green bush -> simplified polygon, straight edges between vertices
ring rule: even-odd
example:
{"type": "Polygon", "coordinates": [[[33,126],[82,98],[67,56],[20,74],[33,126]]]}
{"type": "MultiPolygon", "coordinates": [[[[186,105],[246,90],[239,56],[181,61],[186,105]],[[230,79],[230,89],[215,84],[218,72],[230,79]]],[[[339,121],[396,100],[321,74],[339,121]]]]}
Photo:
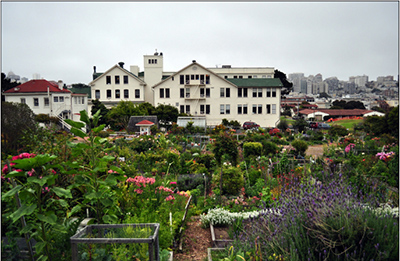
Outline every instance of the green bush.
{"type": "Polygon", "coordinates": [[[295,139],[297,140],[294,140],[291,144],[296,150],[297,153],[303,156],[305,156],[305,153],[308,148],[307,142],[304,141],[299,139],[295,139]]]}
{"type": "Polygon", "coordinates": [[[340,125],[332,125],[328,132],[330,134],[328,135],[335,136],[345,136],[349,134],[349,131],[344,127],[340,125]]]}
{"type": "MultiPolygon", "coordinates": [[[[240,189],[244,186],[244,182],[243,173],[240,168],[229,166],[225,166],[223,167],[222,176],[222,194],[229,195],[238,195],[240,189]]],[[[218,189],[220,186],[220,169],[218,168],[215,172],[213,178],[213,185],[214,183],[218,189]]]]}
{"type": "Polygon", "coordinates": [[[262,155],[262,151],[263,147],[261,143],[259,142],[245,142],[243,145],[244,157],[246,157],[246,158],[252,155],[253,156],[260,156],[262,155]]]}

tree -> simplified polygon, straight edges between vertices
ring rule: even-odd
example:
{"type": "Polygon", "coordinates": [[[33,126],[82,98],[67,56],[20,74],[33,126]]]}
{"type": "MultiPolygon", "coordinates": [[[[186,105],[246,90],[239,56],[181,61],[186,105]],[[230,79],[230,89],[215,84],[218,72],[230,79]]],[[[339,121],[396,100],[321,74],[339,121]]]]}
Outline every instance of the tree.
{"type": "Polygon", "coordinates": [[[298,130],[300,132],[304,131],[309,124],[308,125],[307,121],[301,118],[301,119],[296,120],[293,124],[293,128],[298,130]]]}
{"type": "Polygon", "coordinates": [[[350,101],[346,103],[344,109],[365,109],[364,103],[360,101],[350,101]]]}
{"type": "Polygon", "coordinates": [[[155,109],[155,116],[156,114],[158,120],[160,123],[161,124],[165,126],[167,125],[171,126],[173,122],[177,122],[177,117],[178,119],[179,112],[177,108],[173,106],[160,104],[155,109]]]}
{"type": "Polygon", "coordinates": [[[26,132],[33,133],[37,131],[37,125],[35,119],[35,115],[28,105],[20,103],[2,102],[1,105],[1,114],[2,150],[5,154],[10,154],[15,153],[18,149],[22,149],[26,144],[22,143],[22,138],[26,132]]]}
{"type": "Polygon", "coordinates": [[[139,110],[143,111],[144,115],[156,115],[156,108],[154,106],[147,102],[143,103],[142,103],[138,105],[139,110]]]}
{"type": "Polygon", "coordinates": [[[104,124],[108,125],[107,115],[109,111],[109,109],[107,109],[103,103],[102,103],[97,99],[93,100],[92,101],[93,105],[91,109],[91,114],[94,115],[95,115],[98,110],[100,110],[100,114],[99,125],[104,124]]]}
{"type": "Polygon", "coordinates": [[[123,129],[127,129],[130,118],[132,116],[148,115],[148,112],[145,106],[142,105],[141,108],[139,105],[129,101],[120,101],[117,105],[111,109],[110,110],[107,115],[107,118],[112,129],[117,130],[123,129]]]}
{"type": "Polygon", "coordinates": [[[319,98],[327,98],[327,99],[332,97],[330,96],[325,92],[323,92],[319,94],[319,98]]]}
{"type": "Polygon", "coordinates": [[[3,73],[1,73],[1,92],[2,96],[1,101],[5,101],[5,98],[3,94],[6,91],[19,85],[21,84],[16,82],[11,82],[10,79],[6,78],[6,75],[3,73]]]}
{"type": "Polygon", "coordinates": [[[282,131],[280,132],[285,132],[288,127],[289,124],[288,123],[286,119],[283,119],[278,123],[277,128],[278,128],[282,131]]]}
{"type": "Polygon", "coordinates": [[[70,85],[73,87],[71,88],[83,89],[87,88],[91,88],[90,86],[82,83],[78,83],[70,85]]]}
{"type": "Polygon", "coordinates": [[[397,137],[399,136],[399,106],[396,107],[392,108],[391,109],[388,113],[385,114],[385,118],[387,122],[388,128],[388,130],[392,136],[397,137]]]}
{"type": "Polygon", "coordinates": [[[275,68],[274,74],[274,78],[279,78],[283,85],[283,87],[281,91],[281,98],[285,97],[285,95],[287,95],[291,92],[293,87],[293,83],[289,82],[286,77],[286,74],[276,69],[275,68]]]}
{"type": "Polygon", "coordinates": [[[215,156],[216,161],[221,168],[220,177],[220,196],[222,193],[222,186],[223,166],[222,161],[223,157],[227,157],[230,161],[233,167],[237,165],[238,155],[238,143],[236,139],[231,135],[225,132],[219,135],[218,135],[214,144],[213,152],[215,156]]]}

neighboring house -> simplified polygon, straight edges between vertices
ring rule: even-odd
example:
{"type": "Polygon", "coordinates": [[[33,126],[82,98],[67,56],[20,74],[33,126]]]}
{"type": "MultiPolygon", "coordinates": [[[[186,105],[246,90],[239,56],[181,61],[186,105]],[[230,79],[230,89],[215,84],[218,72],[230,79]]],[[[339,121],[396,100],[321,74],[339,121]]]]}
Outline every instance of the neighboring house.
{"type": "Polygon", "coordinates": [[[356,117],[366,117],[374,115],[379,116],[384,116],[385,114],[383,113],[371,110],[357,109],[305,109],[299,111],[300,116],[301,115],[305,115],[307,119],[314,119],[317,121],[325,121],[331,118],[356,117]]]}
{"type": "Polygon", "coordinates": [[[34,114],[46,114],[50,116],[58,117],[63,120],[64,119],[80,120],[79,111],[83,110],[87,110],[87,104],[88,100],[86,94],[74,94],[69,90],[63,88],[63,81],[55,82],[41,79],[39,80],[31,80],[25,83],[4,92],[5,101],[9,102],[24,103],[28,105],[32,110],[34,114]]]}
{"type": "Polygon", "coordinates": [[[236,120],[242,123],[246,121],[253,121],[264,127],[275,127],[280,118],[280,96],[282,85],[280,79],[268,78],[223,78],[209,69],[204,67],[195,61],[192,63],[167,78],[159,83],[153,86],[154,94],[154,106],[161,104],[175,106],[180,113],[185,113],[189,115],[200,116],[204,115],[208,126],[214,126],[220,124],[224,118],[229,121],[236,120]]]}
{"type": "Polygon", "coordinates": [[[220,124],[223,119],[236,120],[242,123],[250,120],[256,122],[263,127],[275,127],[280,118],[280,96],[282,85],[279,79],[274,79],[274,67],[251,67],[233,68],[229,65],[225,65],[220,68],[206,68],[195,61],[177,72],[163,72],[163,55],[156,52],[152,55],[144,55],[144,71],[140,73],[138,65],[131,66],[129,71],[123,68],[124,63],[120,62],[119,65],[115,65],[104,73],[98,73],[94,66],[93,81],[89,83],[91,87],[91,99],[99,99],[106,107],[110,108],[123,100],[138,103],[148,102],[156,107],[160,104],[175,106],[179,112],[195,116],[206,115],[207,125],[212,126],[220,124]]]}

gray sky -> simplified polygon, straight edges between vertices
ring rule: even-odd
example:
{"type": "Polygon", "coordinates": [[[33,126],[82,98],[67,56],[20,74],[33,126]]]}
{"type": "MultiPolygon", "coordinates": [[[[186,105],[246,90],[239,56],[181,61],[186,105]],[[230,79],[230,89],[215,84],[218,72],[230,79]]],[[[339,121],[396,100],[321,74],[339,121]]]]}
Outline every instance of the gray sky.
{"type": "Polygon", "coordinates": [[[58,3],[2,2],[2,72],[7,74],[11,69],[15,74],[31,79],[34,73],[39,73],[46,80],[62,80],[66,83],[89,83],[92,79],[93,66],[96,65],[98,72],[103,72],[119,62],[124,62],[126,68],[137,64],[143,71],[143,55],[155,53],[155,49],[164,54],[164,71],[178,71],[195,60],[206,68],[228,64],[234,67],[273,67],[285,73],[303,72],[306,76],[321,73],[324,79],[333,76],[346,81],[350,76],[368,75],[370,80],[376,80],[377,76],[393,75],[397,79],[399,62],[398,43],[399,2],[343,2],[329,3],[323,2],[287,3],[262,2],[244,3],[236,2],[206,3],[164,3],[160,2],[146,3],[131,2],[113,3],[109,2],[85,3],[70,2],[58,3]]]}

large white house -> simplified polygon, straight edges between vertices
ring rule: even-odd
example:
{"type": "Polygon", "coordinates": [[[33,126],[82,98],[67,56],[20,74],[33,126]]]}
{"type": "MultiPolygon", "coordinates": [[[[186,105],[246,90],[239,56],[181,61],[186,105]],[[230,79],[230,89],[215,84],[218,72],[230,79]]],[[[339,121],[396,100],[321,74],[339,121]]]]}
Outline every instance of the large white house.
{"type": "Polygon", "coordinates": [[[4,92],[5,101],[9,102],[24,103],[30,107],[35,114],[45,114],[57,117],[62,120],[65,119],[71,119],[77,121],[81,118],[79,112],[88,108],[88,101],[87,94],[74,94],[69,90],[63,88],[63,81],[55,82],[42,79],[39,80],[31,80],[18,86],[4,92]]]}
{"type": "Polygon", "coordinates": [[[229,65],[224,65],[220,68],[206,68],[195,61],[177,72],[163,72],[163,55],[156,52],[152,55],[144,55],[144,72],[139,72],[139,66],[130,66],[130,70],[125,69],[122,62],[112,67],[104,73],[97,73],[94,66],[93,81],[89,83],[91,87],[92,99],[98,99],[109,108],[115,105],[120,101],[131,101],[135,103],[148,102],[156,107],[160,104],[175,106],[182,113],[199,116],[204,115],[209,126],[220,124],[224,118],[228,120],[237,120],[242,124],[246,121],[253,121],[263,127],[275,127],[280,118],[280,105],[282,82],[278,79],[274,79],[274,67],[249,67],[233,68],[229,65]]]}

